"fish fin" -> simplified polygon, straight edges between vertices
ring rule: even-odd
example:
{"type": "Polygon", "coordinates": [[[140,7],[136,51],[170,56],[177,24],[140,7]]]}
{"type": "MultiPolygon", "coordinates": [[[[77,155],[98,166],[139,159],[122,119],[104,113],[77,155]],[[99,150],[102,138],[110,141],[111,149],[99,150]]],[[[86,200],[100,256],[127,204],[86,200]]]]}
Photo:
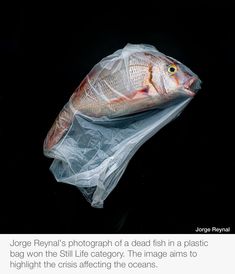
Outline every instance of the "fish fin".
{"type": "Polygon", "coordinates": [[[147,86],[143,88],[142,89],[133,91],[131,94],[132,95],[127,96],[123,96],[118,98],[113,99],[109,102],[112,104],[113,103],[119,103],[129,101],[134,99],[138,99],[146,97],[146,95],[148,95],[149,88],[147,86]]]}
{"type": "Polygon", "coordinates": [[[149,91],[149,87],[147,86],[143,88],[134,92],[132,95],[131,99],[138,99],[146,97],[147,94],[148,96],[149,91]]]}

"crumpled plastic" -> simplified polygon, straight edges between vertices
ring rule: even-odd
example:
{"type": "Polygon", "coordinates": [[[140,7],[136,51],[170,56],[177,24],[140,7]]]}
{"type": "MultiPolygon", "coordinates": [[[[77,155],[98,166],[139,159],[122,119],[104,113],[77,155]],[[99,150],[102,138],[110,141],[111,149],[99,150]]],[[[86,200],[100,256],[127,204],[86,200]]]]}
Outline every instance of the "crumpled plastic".
{"type": "MultiPolygon", "coordinates": [[[[80,111],[75,111],[69,102],[64,107],[70,109],[74,114],[72,123],[60,141],[49,150],[44,150],[45,155],[54,159],[50,169],[58,182],[62,182],[74,185],[80,189],[80,190],[93,207],[102,208],[105,200],[117,184],[125,170],[130,160],[138,149],[150,138],[155,134],[163,127],[178,116],[188,104],[193,97],[180,96],[161,106],[143,111],[122,116],[112,117],[103,116],[99,117],[93,117],[80,111]]],[[[132,46],[130,46],[118,51],[102,60],[99,64],[112,72],[115,68],[118,59],[118,66],[127,64],[128,56],[134,51],[149,51],[152,53],[160,54],[154,47],[146,45],[132,46]]]]}

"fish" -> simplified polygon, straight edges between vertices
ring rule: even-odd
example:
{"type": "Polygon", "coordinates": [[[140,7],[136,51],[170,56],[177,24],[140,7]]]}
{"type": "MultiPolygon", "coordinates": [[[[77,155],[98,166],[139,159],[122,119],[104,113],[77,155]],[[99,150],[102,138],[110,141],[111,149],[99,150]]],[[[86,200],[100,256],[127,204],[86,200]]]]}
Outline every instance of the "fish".
{"type": "Polygon", "coordinates": [[[155,108],[159,108],[163,107],[168,103],[182,97],[193,97],[200,88],[200,80],[197,75],[179,61],[160,52],[154,46],[143,46],[127,44],[127,46],[110,56],[103,59],[92,69],[75,90],[67,103],[57,117],[46,137],[44,143],[44,152],[50,151],[55,145],[59,143],[68,130],[72,123],[74,116],[78,113],[91,117],[97,118],[106,117],[110,119],[142,112],[155,108]],[[112,63],[110,61],[112,56],[112,63]]]}

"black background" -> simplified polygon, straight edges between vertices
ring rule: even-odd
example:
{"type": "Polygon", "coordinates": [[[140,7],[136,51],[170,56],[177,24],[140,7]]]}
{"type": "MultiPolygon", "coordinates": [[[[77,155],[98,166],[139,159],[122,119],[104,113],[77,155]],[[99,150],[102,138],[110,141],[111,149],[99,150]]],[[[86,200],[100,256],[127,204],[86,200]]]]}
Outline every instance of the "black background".
{"type": "Polygon", "coordinates": [[[234,86],[235,72],[233,16],[230,7],[225,6],[221,7],[206,5],[200,6],[189,2],[186,6],[177,4],[173,7],[170,3],[165,6],[156,1],[147,1],[127,7],[125,3],[113,3],[95,6],[92,2],[68,6],[60,4],[50,7],[10,7],[1,10],[1,91],[0,95],[1,103],[1,201],[0,232],[5,233],[193,233],[197,227],[230,227],[234,232],[233,190],[235,162],[233,130],[234,126],[234,86]],[[150,43],[160,51],[179,60],[193,70],[203,81],[202,89],[192,101],[178,119],[170,123],[140,148],[131,161],[126,171],[115,189],[105,201],[104,209],[91,208],[77,188],[72,186],[56,182],[49,170],[51,160],[43,156],[42,149],[43,140],[57,115],[72,93],[92,67],[102,58],[129,43],[150,43]]]}

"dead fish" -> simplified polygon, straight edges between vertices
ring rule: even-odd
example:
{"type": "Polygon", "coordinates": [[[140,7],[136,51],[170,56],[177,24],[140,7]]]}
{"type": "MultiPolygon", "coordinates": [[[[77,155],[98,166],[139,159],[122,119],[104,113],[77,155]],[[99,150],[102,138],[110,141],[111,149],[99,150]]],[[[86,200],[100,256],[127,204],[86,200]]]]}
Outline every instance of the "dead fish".
{"type": "Polygon", "coordinates": [[[90,117],[106,117],[110,118],[128,115],[144,111],[161,106],[181,96],[193,97],[200,87],[200,81],[197,75],[184,65],[178,61],[161,53],[151,46],[147,46],[148,50],[134,45],[129,44],[122,50],[118,51],[112,55],[101,60],[89,73],[74,92],[69,100],[57,117],[44,142],[44,152],[52,149],[61,139],[65,134],[72,123],[74,115],[79,112],[90,117]],[[109,61],[112,56],[114,61],[110,63],[109,61]],[[115,56],[120,56],[121,51],[121,58],[115,56]]]}

